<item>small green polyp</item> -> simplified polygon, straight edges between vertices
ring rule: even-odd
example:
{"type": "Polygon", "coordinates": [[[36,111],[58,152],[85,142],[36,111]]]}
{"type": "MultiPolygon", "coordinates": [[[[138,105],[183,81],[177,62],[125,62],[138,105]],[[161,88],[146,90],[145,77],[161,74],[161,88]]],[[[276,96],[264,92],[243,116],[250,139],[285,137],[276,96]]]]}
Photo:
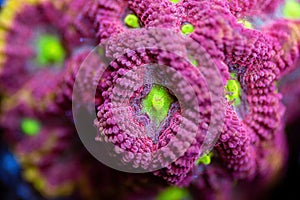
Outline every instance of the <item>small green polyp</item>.
{"type": "Polygon", "coordinates": [[[189,34],[193,32],[194,32],[194,26],[193,25],[189,23],[184,23],[186,24],[183,24],[181,28],[181,32],[184,34],[189,34]]]}
{"type": "MultiPolygon", "coordinates": [[[[228,80],[226,87],[225,85],[226,90],[231,94],[226,95],[226,97],[229,101],[233,101],[234,102],[234,106],[239,106],[241,102],[240,99],[241,89],[240,82],[239,84],[238,80],[234,79],[229,79],[231,80],[228,80]]],[[[230,75],[232,76],[230,77],[235,78],[235,75],[233,74],[230,75]]]]}
{"type": "Polygon", "coordinates": [[[148,114],[151,120],[156,122],[156,126],[160,126],[158,125],[165,119],[168,114],[169,109],[171,104],[172,104],[173,100],[172,96],[169,94],[168,90],[161,86],[155,85],[148,94],[145,99],[142,100],[142,112],[148,114]]]}
{"type": "Polygon", "coordinates": [[[186,189],[175,187],[169,187],[160,193],[158,195],[156,199],[157,200],[177,200],[190,199],[190,195],[186,189]]]}
{"type": "Polygon", "coordinates": [[[207,153],[209,154],[206,154],[198,158],[195,163],[197,165],[204,164],[205,165],[209,165],[211,162],[212,153],[207,153]]]}
{"type": "Polygon", "coordinates": [[[52,35],[44,34],[46,35],[41,35],[37,40],[37,55],[36,59],[38,64],[42,66],[50,65],[55,64],[62,64],[65,58],[66,54],[65,50],[58,36],[52,35]]]}
{"type": "Polygon", "coordinates": [[[243,24],[245,28],[252,29],[253,29],[252,23],[246,20],[240,19],[242,20],[238,20],[238,24],[239,23],[243,24]]]}
{"type": "Polygon", "coordinates": [[[163,101],[165,101],[162,96],[154,95],[153,99],[152,100],[152,104],[153,108],[157,111],[161,110],[163,107],[165,102],[163,101]]]}
{"type": "Polygon", "coordinates": [[[40,123],[36,120],[29,118],[24,118],[21,123],[21,129],[24,134],[31,136],[37,135],[39,132],[41,128],[41,127],[40,123]]]}
{"type": "Polygon", "coordinates": [[[180,0],[171,0],[169,1],[175,4],[180,2],[180,0]]]}
{"type": "Polygon", "coordinates": [[[300,3],[299,3],[295,0],[290,0],[286,1],[286,3],[283,8],[283,14],[285,18],[294,19],[299,19],[300,17],[300,3]]]}
{"type": "Polygon", "coordinates": [[[194,59],[194,57],[190,55],[189,58],[190,63],[194,66],[197,67],[198,65],[198,63],[196,59],[194,59]]]}
{"type": "Polygon", "coordinates": [[[125,24],[129,27],[135,28],[139,28],[140,27],[139,24],[139,20],[137,16],[133,14],[128,14],[125,18],[124,20],[125,24]]]}

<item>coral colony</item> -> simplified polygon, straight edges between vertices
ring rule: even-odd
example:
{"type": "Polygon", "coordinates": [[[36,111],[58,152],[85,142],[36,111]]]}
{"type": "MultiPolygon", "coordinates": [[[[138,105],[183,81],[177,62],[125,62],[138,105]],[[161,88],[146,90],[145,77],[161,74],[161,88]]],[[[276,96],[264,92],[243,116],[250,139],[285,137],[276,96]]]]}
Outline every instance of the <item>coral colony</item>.
{"type": "Polygon", "coordinates": [[[73,199],[182,199],[244,199],[257,197],[267,190],[279,178],[286,164],[288,156],[284,127],[298,117],[300,93],[298,85],[300,60],[300,2],[295,0],[244,1],[218,0],[1,0],[0,21],[0,123],[3,137],[13,153],[9,155],[14,164],[13,169],[19,168],[26,186],[45,198],[69,197],[73,199]],[[114,170],[93,158],[81,142],[74,123],[73,87],[78,81],[76,94],[82,104],[92,104],[94,117],[90,122],[95,128],[94,142],[98,145],[109,143],[115,147],[111,150],[112,159],[118,159],[119,166],[124,166],[132,172],[136,169],[146,173],[131,173],[114,170]],[[91,59],[91,52],[99,44],[103,46],[96,51],[97,60],[91,59]],[[88,93],[94,88],[93,95],[88,93]],[[212,99],[218,93],[217,100],[212,99]]]}

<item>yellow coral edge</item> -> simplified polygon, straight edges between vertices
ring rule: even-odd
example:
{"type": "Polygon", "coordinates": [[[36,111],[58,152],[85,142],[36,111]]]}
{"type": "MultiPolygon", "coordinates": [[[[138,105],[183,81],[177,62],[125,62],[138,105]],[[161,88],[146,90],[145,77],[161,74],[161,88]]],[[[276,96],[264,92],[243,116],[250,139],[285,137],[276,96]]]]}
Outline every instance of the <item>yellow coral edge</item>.
{"type": "Polygon", "coordinates": [[[67,181],[63,183],[60,183],[60,185],[55,186],[48,182],[47,178],[43,176],[39,169],[37,167],[33,166],[27,166],[24,170],[22,174],[24,178],[24,179],[33,184],[34,187],[44,196],[49,198],[53,198],[61,196],[70,196],[73,191],[75,187],[75,183],[71,181],[67,181]]]}
{"type": "Polygon", "coordinates": [[[296,46],[300,41],[300,24],[296,22],[292,21],[290,21],[288,22],[290,26],[289,25],[290,31],[290,36],[283,46],[284,51],[288,52],[289,51],[290,51],[292,47],[296,46]]]}

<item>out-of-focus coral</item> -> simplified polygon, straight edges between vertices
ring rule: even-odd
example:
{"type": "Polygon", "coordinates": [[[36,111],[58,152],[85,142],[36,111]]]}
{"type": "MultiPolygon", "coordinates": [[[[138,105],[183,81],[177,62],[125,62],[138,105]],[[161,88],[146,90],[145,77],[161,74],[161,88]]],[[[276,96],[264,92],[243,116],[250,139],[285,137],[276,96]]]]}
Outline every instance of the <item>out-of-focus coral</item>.
{"type": "Polygon", "coordinates": [[[8,1],[1,12],[1,44],[0,48],[1,56],[1,70],[0,77],[2,89],[10,94],[14,93],[21,86],[39,71],[44,68],[48,68],[59,73],[63,67],[66,59],[75,52],[79,47],[85,44],[80,41],[83,36],[77,32],[73,23],[77,16],[78,6],[84,1],[43,1],[17,1],[8,1]]]}
{"type": "Polygon", "coordinates": [[[230,7],[231,12],[236,16],[238,17],[253,16],[262,16],[274,13],[278,7],[285,1],[283,0],[269,0],[265,1],[261,0],[249,1],[238,0],[234,1],[228,0],[230,1],[227,1],[230,7]]]}
{"type": "Polygon", "coordinates": [[[299,72],[298,71],[298,67],[297,70],[292,72],[290,75],[288,75],[279,83],[280,91],[283,95],[283,102],[286,106],[285,119],[286,123],[290,124],[294,122],[299,116],[299,102],[300,98],[299,83],[299,77],[297,76],[299,72]]]}
{"type": "Polygon", "coordinates": [[[267,26],[266,30],[274,36],[275,36],[279,43],[284,47],[281,53],[280,66],[282,70],[281,77],[277,84],[279,89],[283,96],[283,102],[286,106],[285,119],[286,123],[289,124],[296,120],[299,116],[299,112],[298,108],[299,102],[299,89],[298,85],[299,81],[299,61],[300,39],[300,16],[296,19],[290,19],[278,20],[271,24],[267,26]],[[280,29],[277,33],[273,30],[280,29]]]}
{"type": "MultiPolygon", "coordinates": [[[[159,53],[155,50],[149,52],[141,50],[131,53],[118,59],[109,66],[107,74],[104,78],[105,81],[101,83],[98,89],[102,94],[104,101],[97,109],[98,122],[96,124],[100,131],[99,137],[103,136],[129,153],[124,155],[124,162],[133,162],[134,167],[141,167],[145,169],[151,169],[156,162],[163,162],[164,159],[168,160],[172,155],[172,149],[177,147],[167,147],[165,154],[165,158],[160,158],[156,161],[154,157],[135,157],[135,154],[141,154],[158,150],[166,146],[173,135],[182,134],[186,141],[191,141],[193,136],[192,130],[199,125],[194,122],[193,118],[183,121],[180,113],[185,112],[179,108],[179,100],[171,94],[169,90],[160,85],[156,86],[154,81],[158,81],[162,78],[168,79],[171,85],[175,85],[174,81],[179,82],[183,82],[179,85],[185,85],[184,78],[176,77],[179,75],[170,72],[163,77],[155,77],[157,72],[149,70],[151,81],[147,84],[143,85],[142,80],[148,77],[147,69],[140,71],[134,72],[134,68],[148,64],[157,63],[172,67],[177,72],[184,74],[185,70],[189,70],[190,74],[186,73],[185,77],[193,87],[203,88],[196,91],[196,95],[199,105],[201,104],[199,117],[202,119],[201,123],[202,127],[200,133],[206,129],[207,117],[211,115],[205,111],[210,105],[208,98],[205,94],[205,85],[203,81],[196,71],[193,71],[193,66],[185,61],[180,61],[180,57],[166,52],[159,53]],[[119,92],[125,98],[131,95],[132,108],[126,106],[126,100],[123,104],[117,97],[119,92]],[[121,108],[124,107],[123,113],[129,113],[122,116],[118,117],[118,107],[110,106],[119,100],[121,108]],[[185,127],[191,128],[183,135],[180,131],[180,122],[185,127]],[[158,100],[157,105],[152,103],[156,98],[163,100],[158,100]],[[150,114],[153,112],[158,112],[160,117],[158,119],[157,114],[150,114]],[[165,108],[165,115],[161,114],[165,108]],[[125,116],[131,117],[126,120],[125,116]],[[119,89],[114,91],[113,87],[119,89]],[[128,74],[126,78],[122,76],[128,74]],[[165,94],[161,95],[160,91],[165,94]],[[167,154],[170,150],[170,155],[167,154]],[[150,108],[147,101],[149,101],[150,108]],[[127,121],[132,123],[126,123],[127,121]]],[[[180,159],[171,166],[157,173],[172,183],[179,183],[193,166],[199,152],[199,147],[194,141],[182,159],[180,159]]],[[[183,101],[189,101],[195,108],[197,105],[188,100],[191,95],[186,92],[184,87],[180,88],[179,87],[172,91],[183,97],[183,101]]],[[[195,116],[196,115],[191,112],[189,117],[195,116]]],[[[202,139],[199,135],[198,143],[202,139]]],[[[175,50],[176,45],[171,49],[175,50]]],[[[178,142],[177,145],[183,145],[178,142]]]]}
{"type": "Polygon", "coordinates": [[[76,143],[80,144],[76,139],[72,139],[74,133],[74,129],[68,119],[64,116],[52,114],[51,107],[53,104],[54,86],[52,81],[58,78],[57,75],[45,70],[30,81],[12,97],[8,100],[4,100],[3,104],[5,109],[3,111],[4,115],[1,119],[1,124],[5,124],[5,133],[13,147],[15,154],[23,169],[22,173],[25,180],[33,184],[36,189],[46,196],[52,196],[72,194],[73,191],[81,175],[80,168],[80,153],[75,155],[76,143]],[[50,84],[45,83],[46,78],[50,78],[50,84]],[[61,168],[68,166],[67,172],[61,168]],[[70,154],[65,151],[69,149],[70,154]]]}

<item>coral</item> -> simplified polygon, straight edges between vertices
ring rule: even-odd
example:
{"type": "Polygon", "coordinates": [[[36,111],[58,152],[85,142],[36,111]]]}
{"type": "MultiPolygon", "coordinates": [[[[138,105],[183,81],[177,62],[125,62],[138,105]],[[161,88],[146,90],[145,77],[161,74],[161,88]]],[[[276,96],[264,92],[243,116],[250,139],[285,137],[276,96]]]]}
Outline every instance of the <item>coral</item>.
{"type": "Polygon", "coordinates": [[[105,63],[97,58],[94,59],[94,63],[91,62],[91,58],[87,64],[83,63],[87,56],[90,54],[91,48],[82,49],[71,57],[65,62],[65,68],[63,72],[64,76],[62,78],[58,83],[57,91],[54,98],[56,103],[56,109],[58,110],[70,112],[72,108],[72,102],[73,98],[79,98],[82,104],[91,102],[96,104],[100,103],[95,101],[101,101],[101,97],[98,95],[96,99],[93,92],[91,95],[92,88],[97,86],[99,80],[96,78],[100,77],[96,74],[100,74],[102,69],[105,67],[105,63]],[[73,94],[73,88],[76,80],[77,80],[76,84],[78,85],[76,94],[73,94]],[[80,77],[76,76],[80,73],[80,77]]]}
{"type": "Polygon", "coordinates": [[[235,199],[232,193],[233,193],[234,189],[234,181],[229,177],[224,169],[216,164],[217,163],[213,163],[206,167],[202,165],[198,166],[193,169],[192,175],[190,175],[191,183],[191,193],[195,200],[196,199],[235,199]]]}
{"type": "MultiPolygon", "coordinates": [[[[276,78],[282,73],[279,69],[278,63],[274,63],[276,52],[281,52],[282,45],[277,43],[272,34],[246,28],[240,25],[237,19],[223,3],[216,1],[181,1],[174,5],[166,1],[159,5],[155,2],[142,1],[139,7],[136,1],[129,1],[129,6],[136,14],[145,27],[159,27],[163,24],[187,35],[203,46],[210,56],[224,64],[228,71],[234,74],[232,79],[224,75],[224,81],[227,85],[229,104],[226,104],[225,124],[215,148],[222,163],[234,179],[247,179],[252,180],[257,176],[259,167],[256,161],[257,157],[256,152],[260,141],[272,140],[275,136],[281,121],[283,110],[280,101],[282,96],[277,93],[275,86],[276,78]],[[170,13],[167,21],[163,13],[157,15],[157,10],[159,6],[169,7],[164,11],[170,13]],[[232,101],[236,108],[232,108],[232,101]],[[210,27],[214,27],[213,32],[210,27]]],[[[181,114],[172,111],[172,115],[167,117],[172,121],[176,115],[178,124],[168,124],[161,133],[156,133],[155,129],[149,132],[148,124],[155,119],[160,122],[167,114],[156,115],[148,111],[149,104],[146,96],[152,96],[152,91],[157,87],[152,84],[141,86],[139,80],[147,78],[147,69],[135,72],[137,75],[130,74],[132,70],[142,69],[144,65],[150,62],[158,63],[173,67],[177,71],[193,73],[193,69],[187,66],[183,69],[176,67],[182,65],[180,59],[163,52],[136,50],[122,55],[122,49],[128,48],[126,42],[134,43],[136,47],[141,46],[136,38],[132,38],[129,31],[124,28],[124,40],[115,41],[114,36],[106,38],[109,43],[109,54],[116,58],[109,66],[104,77],[104,81],[99,85],[98,90],[102,94],[103,102],[97,109],[98,113],[96,125],[100,132],[96,140],[106,140],[118,146],[120,152],[124,153],[123,162],[128,163],[133,162],[133,168],[151,169],[152,164],[149,157],[142,154],[151,152],[161,146],[160,142],[165,141],[165,131],[172,130],[170,136],[179,134],[178,129],[181,114]],[[146,107],[146,116],[139,116],[141,107],[146,107]],[[124,101],[124,98],[133,98],[133,103],[129,100],[124,101]],[[128,120],[131,124],[126,123],[128,120]]],[[[171,183],[179,185],[184,182],[184,178],[192,169],[200,151],[199,147],[204,140],[200,133],[185,154],[173,163],[160,170],[153,172],[157,175],[161,176],[171,183]]],[[[174,45],[171,50],[175,52],[183,48],[174,45]]],[[[191,57],[192,61],[196,67],[199,63],[191,57]]],[[[209,119],[210,113],[204,116],[205,121],[209,119]]],[[[194,74],[188,79],[193,81],[194,74]]],[[[205,85],[201,84],[197,88],[201,88],[205,85]]],[[[154,110],[156,105],[152,102],[154,110]]]]}
{"type": "Polygon", "coordinates": [[[134,28],[138,28],[139,26],[138,19],[136,15],[132,14],[128,14],[125,18],[124,21],[127,26],[134,28]]]}
{"type": "Polygon", "coordinates": [[[168,91],[160,86],[153,85],[150,91],[147,95],[142,101],[142,112],[146,113],[149,117],[152,122],[153,120],[156,127],[160,125],[160,124],[167,116],[171,105],[173,100],[171,96],[168,91]]]}
{"type": "Polygon", "coordinates": [[[40,36],[37,40],[37,53],[36,57],[38,65],[44,66],[50,64],[50,63],[57,64],[61,63],[64,61],[65,57],[65,51],[61,43],[57,37],[50,35],[42,35],[44,36],[40,36]]]}
{"type": "Polygon", "coordinates": [[[278,46],[282,47],[274,59],[274,63],[275,61],[279,67],[281,73],[278,77],[278,86],[279,90],[283,97],[283,102],[286,106],[285,119],[287,123],[291,123],[295,119],[297,118],[297,110],[298,88],[297,84],[298,82],[299,56],[300,44],[299,40],[300,28],[299,20],[293,19],[281,19],[274,22],[263,27],[263,30],[272,36],[276,41],[278,46]],[[281,31],[276,32],[275,29],[279,30],[281,31]]]}
{"type": "MultiPolygon", "coordinates": [[[[280,0],[259,1],[183,0],[87,0],[8,0],[0,12],[0,58],[1,110],[0,121],[4,136],[21,164],[24,179],[44,196],[52,198],[79,194],[83,198],[91,199],[96,196],[100,198],[134,199],[143,194],[147,197],[160,199],[202,197],[206,199],[238,199],[245,198],[238,190],[248,193],[247,186],[259,185],[263,189],[278,177],[286,162],[288,155],[284,132],[284,111],[288,123],[297,114],[298,96],[292,98],[290,93],[298,93],[297,68],[299,64],[299,43],[300,25],[296,11],[299,3],[293,0],[284,3],[280,0]],[[93,114],[96,133],[90,144],[102,146],[109,143],[114,147],[108,154],[126,172],[148,172],[134,175],[115,171],[98,163],[90,156],[81,143],[82,133],[76,134],[77,115],[83,107],[93,114]],[[96,48],[91,47],[100,43],[96,48]]],[[[83,135],[89,135],[85,127],[83,135]]]]}
{"type": "Polygon", "coordinates": [[[230,0],[226,2],[228,2],[229,6],[230,9],[233,14],[240,18],[247,16],[259,16],[263,17],[269,14],[271,14],[275,12],[284,1],[285,0],[272,0],[262,1],[264,0],[246,1],[241,0],[233,1],[230,0]]]}
{"type": "Polygon", "coordinates": [[[273,37],[276,42],[275,47],[276,45],[276,56],[274,56],[273,62],[277,65],[280,72],[277,79],[281,79],[280,78],[294,69],[299,56],[299,37],[300,39],[299,32],[299,21],[294,20],[282,19],[283,20],[278,20],[270,24],[268,24],[263,27],[263,31],[273,37]],[[274,31],[279,30],[281,31],[274,31]]]}
{"type": "Polygon", "coordinates": [[[202,164],[209,165],[211,162],[211,158],[213,154],[212,153],[212,152],[209,153],[202,156],[197,159],[195,164],[198,165],[202,164]]]}
{"type": "Polygon", "coordinates": [[[181,30],[183,34],[189,34],[193,32],[194,30],[194,26],[191,24],[187,23],[183,25],[182,24],[181,30]]]}
{"type": "Polygon", "coordinates": [[[80,21],[86,21],[95,27],[95,32],[97,37],[101,42],[110,36],[122,32],[125,28],[123,22],[123,18],[126,13],[126,9],[128,8],[128,3],[124,0],[116,0],[108,2],[100,0],[90,1],[86,4],[81,12],[81,17],[80,21]]]}
{"type": "Polygon", "coordinates": [[[288,125],[289,124],[293,123],[299,116],[299,106],[298,106],[300,94],[299,87],[299,80],[300,80],[297,75],[296,77],[294,76],[298,74],[298,71],[294,71],[294,72],[288,75],[281,80],[278,87],[283,96],[283,102],[286,107],[285,117],[285,121],[288,125]]]}
{"type": "Polygon", "coordinates": [[[51,115],[54,113],[59,113],[56,109],[56,103],[53,101],[57,87],[58,81],[61,78],[57,74],[50,70],[45,69],[37,73],[37,77],[34,77],[20,88],[17,93],[9,97],[4,98],[2,104],[2,109],[3,115],[1,115],[1,126],[6,130],[5,133],[10,140],[13,146],[22,139],[26,135],[37,135],[36,131],[41,129],[41,125],[38,119],[41,117],[39,113],[44,113],[44,115],[51,115]]]}
{"type": "MultiPolygon", "coordinates": [[[[20,92],[21,95],[16,95],[9,100],[4,102],[6,106],[5,113],[1,118],[2,127],[5,131],[7,138],[11,140],[10,144],[13,145],[14,152],[22,167],[24,179],[33,184],[36,189],[46,196],[69,195],[74,189],[76,181],[79,181],[79,176],[81,176],[78,169],[79,158],[72,153],[73,158],[67,158],[70,156],[66,155],[61,157],[61,153],[72,144],[71,140],[74,131],[71,125],[66,125],[69,123],[68,120],[56,115],[50,115],[48,111],[47,112],[48,107],[44,108],[41,101],[40,105],[36,105],[40,96],[37,92],[44,89],[43,88],[34,86],[40,89],[30,95],[30,90],[29,92],[27,84],[20,92]],[[68,174],[61,168],[68,166],[68,174]],[[75,170],[78,177],[74,176],[75,170]],[[29,94],[26,99],[25,93],[29,94]],[[59,164],[56,162],[60,160],[59,164]],[[25,98],[19,98],[20,96],[25,98]],[[11,106],[10,104],[14,102],[11,106]]],[[[39,81],[31,81],[36,83],[39,81]]],[[[44,78],[43,76],[38,78],[44,78]]]]}
{"type": "Polygon", "coordinates": [[[182,188],[172,187],[168,187],[170,188],[167,188],[158,195],[157,198],[159,200],[176,199],[186,199],[190,198],[190,196],[187,190],[182,188]]]}
{"type": "Polygon", "coordinates": [[[246,127],[238,118],[232,109],[228,108],[226,111],[224,130],[223,130],[219,140],[215,147],[220,156],[221,159],[226,166],[228,170],[232,171],[231,174],[237,179],[252,179],[255,174],[257,166],[255,162],[256,156],[254,140],[255,136],[253,136],[253,132],[246,127]]]}
{"type": "MultiPolygon", "coordinates": [[[[97,126],[100,130],[100,133],[105,135],[107,139],[120,147],[120,148],[130,152],[128,156],[135,156],[131,153],[142,153],[161,148],[165,146],[173,135],[175,135],[179,127],[180,118],[178,105],[176,105],[176,101],[171,104],[168,99],[169,94],[165,94],[161,97],[167,106],[164,110],[165,114],[157,119],[155,120],[156,114],[149,113],[149,118],[143,114],[141,108],[143,104],[147,114],[148,101],[146,95],[152,96],[151,90],[155,94],[156,87],[150,83],[150,85],[139,85],[144,76],[146,78],[147,74],[141,74],[141,79],[138,77],[127,75],[127,77],[122,78],[122,74],[125,74],[124,67],[120,63],[129,63],[131,59],[123,58],[117,63],[112,63],[112,66],[120,72],[121,74],[114,77],[107,76],[106,80],[112,79],[112,81],[107,81],[106,83],[111,84],[111,82],[121,83],[119,87],[123,89],[122,93],[115,93],[116,95],[121,94],[121,97],[125,98],[129,96],[132,91],[140,91],[132,98],[132,108],[128,107],[126,110],[126,100],[124,103],[116,96],[114,100],[114,92],[109,86],[103,85],[101,90],[104,101],[103,105],[98,107],[98,119],[97,126]],[[122,109],[118,112],[118,108],[113,105],[119,102],[122,109]],[[157,127],[157,121],[165,120],[165,122],[157,127]],[[119,116],[120,111],[126,115],[119,116]],[[121,119],[125,117],[123,116],[132,117],[127,119],[121,119]],[[127,124],[126,121],[131,122],[131,124],[127,124]],[[163,117],[168,113],[167,118],[163,117]],[[140,138],[135,139],[136,135],[140,138]],[[145,103],[141,103],[142,99],[145,103]]],[[[128,162],[133,161],[135,167],[140,167],[147,169],[148,167],[152,168],[152,164],[151,158],[127,157],[125,156],[123,161],[128,162]],[[139,159],[148,159],[142,163],[139,159]]],[[[184,126],[188,126],[193,127],[193,120],[189,119],[184,126]]],[[[178,88],[181,95],[185,98],[189,98],[188,95],[183,95],[184,91],[178,88]]],[[[182,176],[178,174],[173,177],[174,181],[182,176]]],[[[195,80],[194,78],[195,84],[201,84],[200,80],[195,80]]],[[[151,55],[144,55],[156,59],[160,59],[159,57],[155,58],[151,55]]],[[[137,52],[137,54],[141,55],[145,54],[145,52],[137,52]]],[[[197,150],[192,150],[196,152],[190,154],[197,154],[197,150]]],[[[199,99],[200,102],[204,102],[204,99],[199,99]]],[[[181,136],[184,137],[188,136],[188,132],[187,134],[181,136]]],[[[187,138],[187,142],[193,138],[187,138]]],[[[170,159],[167,154],[166,160],[170,159]]],[[[193,159],[188,162],[194,163],[193,159]]],[[[176,60],[179,59],[175,57],[172,59],[176,60]]],[[[116,90],[116,92],[121,91],[121,90],[116,90]]],[[[179,167],[182,164],[178,163],[179,167]]],[[[179,79],[178,81],[183,81],[179,79]]]]}
{"type": "Polygon", "coordinates": [[[24,134],[31,135],[35,135],[39,133],[41,128],[40,122],[34,119],[30,118],[24,118],[21,123],[21,129],[24,134]]]}
{"type": "Polygon", "coordinates": [[[226,89],[229,93],[226,97],[229,101],[233,101],[235,106],[236,106],[240,105],[241,101],[240,97],[241,95],[241,87],[237,79],[236,81],[235,79],[236,78],[233,72],[232,75],[233,73],[232,78],[234,78],[227,81],[226,89]]]}
{"type": "Polygon", "coordinates": [[[299,13],[300,9],[300,5],[299,2],[298,2],[294,0],[287,0],[285,4],[282,13],[283,11],[283,15],[285,18],[292,19],[299,19],[300,17],[299,13]]]}

